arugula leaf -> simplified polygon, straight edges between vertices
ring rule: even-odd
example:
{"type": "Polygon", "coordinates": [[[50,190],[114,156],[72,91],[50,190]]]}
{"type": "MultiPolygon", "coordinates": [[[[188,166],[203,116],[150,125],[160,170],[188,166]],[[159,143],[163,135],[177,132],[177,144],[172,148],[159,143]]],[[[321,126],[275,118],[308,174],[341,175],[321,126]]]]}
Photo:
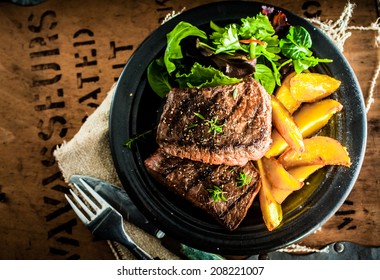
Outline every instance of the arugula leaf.
{"type": "MultiPolygon", "coordinates": [[[[308,69],[309,67],[313,67],[317,65],[318,63],[318,61],[316,60],[304,58],[300,58],[300,59],[293,60],[293,65],[296,72],[299,73],[303,72],[303,71],[308,69]]],[[[330,62],[329,60],[328,62],[330,62]]]]}
{"type": "Polygon", "coordinates": [[[167,34],[167,46],[165,50],[164,58],[164,62],[168,73],[171,74],[176,68],[176,66],[173,60],[183,59],[183,56],[180,44],[181,40],[189,36],[197,36],[204,39],[207,39],[207,36],[205,32],[201,30],[189,23],[181,21],[176,26],[172,31],[167,34]]]}
{"type": "Polygon", "coordinates": [[[164,98],[171,89],[172,88],[169,82],[169,77],[168,72],[167,72],[163,61],[163,57],[161,57],[161,58],[153,60],[149,65],[147,69],[147,75],[148,81],[151,87],[156,94],[163,98],[164,98]]]}
{"type": "Polygon", "coordinates": [[[196,61],[191,68],[190,73],[186,74],[182,74],[178,73],[176,75],[176,80],[181,88],[195,88],[210,87],[220,85],[236,84],[242,80],[238,78],[232,78],[224,74],[220,71],[210,66],[208,67],[203,66],[196,61]]]}

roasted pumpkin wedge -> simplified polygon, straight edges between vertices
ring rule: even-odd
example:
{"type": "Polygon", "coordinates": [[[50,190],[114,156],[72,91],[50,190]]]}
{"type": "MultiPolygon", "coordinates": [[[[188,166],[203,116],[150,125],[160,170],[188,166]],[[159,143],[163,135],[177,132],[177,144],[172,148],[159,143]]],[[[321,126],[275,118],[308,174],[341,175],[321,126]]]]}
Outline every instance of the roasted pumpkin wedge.
{"type": "MultiPolygon", "coordinates": [[[[303,104],[299,110],[293,115],[293,119],[296,124],[301,132],[303,138],[309,137],[313,135],[326,125],[333,115],[338,112],[342,110],[343,107],[341,103],[333,99],[326,99],[313,103],[307,104],[303,104]]],[[[270,148],[265,156],[269,158],[270,157],[278,156],[280,154],[288,148],[288,143],[281,136],[278,131],[274,129],[272,132],[272,143],[270,148]]]]}
{"type": "Polygon", "coordinates": [[[280,204],[275,200],[271,192],[271,186],[264,169],[262,161],[258,159],[257,164],[259,170],[261,181],[261,187],[259,193],[259,198],[260,206],[263,217],[264,222],[268,230],[271,231],[278,227],[281,223],[283,218],[282,208],[280,204]]]}
{"type": "MultiPolygon", "coordinates": [[[[312,165],[310,166],[302,166],[298,167],[288,170],[290,175],[291,175],[296,179],[301,182],[303,182],[312,174],[316,171],[323,167],[323,165],[312,165]]],[[[276,201],[280,204],[282,204],[287,197],[295,191],[291,190],[287,190],[279,188],[275,188],[272,184],[272,188],[271,190],[272,194],[276,201]]]]}
{"type": "Polygon", "coordinates": [[[298,127],[294,121],[292,116],[282,104],[275,96],[271,96],[272,112],[272,122],[274,126],[290,147],[299,153],[304,150],[303,138],[301,133],[298,127]]]}
{"type": "Polygon", "coordinates": [[[325,166],[323,165],[307,165],[305,166],[301,166],[289,169],[288,171],[293,177],[302,182],[303,182],[312,174],[321,168],[325,166]]]}
{"type": "Polygon", "coordinates": [[[343,105],[337,101],[333,99],[326,99],[313,103],[303,105],[300,110],[296,112],[294,116],[294,120],[301,132],[304,138],[310,137],[326,125],[333,115],[342,110],[343,105]]]}
{"type": "Polygon", "coordinates": [[[271,191],[271,193],[276,202],[280,204],[280,205],[284,202],[286,198],[294,192],[293,190],[288,190],[277,188],[272,188],[271,191]]]}
{"type": "Polygon", "coordinates": [[[293,97],[300,102],[314,102],[322,99],[328,96],[334,92],[340,87],[341,81],[338,80],[325,74],[317,73],[300,73],[292,77],[290,81],[290,92],[293,97]]]}
{"type": "Polygon", "coordinates": [[[291,114],[297,110],[301,104],[303,102],[296,100],[290,92],[290,81],[296,74],[296,72],[292,72],[286,76],[282,82],[281,86],[276,90],[275,95],[277,99],[281,102],[288,111],[291,114]]]}
{"type": "Polygon", "coordinates": [[[292,149],[286,150],[279,158],[279,162],[283,165],[285,169],[301,166],[308,165],[343,165],[348,167],[352,164],[348,153],[346,148],[338,141],[330,137],[324,136],[315,136],[315,137],[304,139],[305,150],[301,153],[298,153],[292,149]]]}
{"type": "Polygon", "coordinates": [[[301,182],[291,175],[275,158],[269,158],[269,159],[264,157],[262,160],[265,172],[271,184],[272,188],[276,188],[281,189],[293,191],[298,190],[303,186],[303,182],[301,182]]]}

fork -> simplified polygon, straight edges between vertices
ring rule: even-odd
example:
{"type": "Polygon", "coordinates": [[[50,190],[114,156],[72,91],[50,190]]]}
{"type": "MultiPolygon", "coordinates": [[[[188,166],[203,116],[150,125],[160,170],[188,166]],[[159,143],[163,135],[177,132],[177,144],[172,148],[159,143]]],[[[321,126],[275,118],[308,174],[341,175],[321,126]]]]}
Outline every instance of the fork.
{"type": "Polygon", "coordinates": [[[115,241],[123,245],[130,250],[137,259],[144,260],[153,260],[153,257],[151,256],[136,244],[127,233],[124,228],[122,215],[110,205],[85,182],[84,180],[80,179],[81,184],[73,184],[75,188],[79,193],[81,195],[82,199],[70,188],[70,192],[77,204],[76,204],[65,194],[67,200],[77,215],[80,219],[92,233],[96,238],[115,241]],[[89,208],[86,204],[87,203],[92,208],[89,208]],[[89,196],[91,195],[93,199],[89,196]]]}

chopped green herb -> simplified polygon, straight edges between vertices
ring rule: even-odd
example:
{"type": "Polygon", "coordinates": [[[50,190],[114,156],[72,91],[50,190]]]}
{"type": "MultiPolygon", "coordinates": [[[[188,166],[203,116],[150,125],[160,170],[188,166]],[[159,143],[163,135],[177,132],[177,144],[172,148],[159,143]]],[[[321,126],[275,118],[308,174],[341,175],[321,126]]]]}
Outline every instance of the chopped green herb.
{"type": "MultiPolygon", "coordinates": [[[[215,136],[217,133],[221,133],[223,132],[223,128],[224,124],[222,125],[218,125],[216,124],[218,120],[218,116],[210,120],[208,120],[202,115],[198,113],[194,113],[197,117],[201,119],[209,125],[210,127],[208,131],[209,133],[212,132],[213,132],[215,136]]],[[[194,126],[192,123],[191,125],[194,127],[194,126]]]]}
{"type": "Polygon", "coordinates": [[[213,198],[214,202],[221,201],[227,201],[227,200],[224,195],[225,192],[219,187],[214,185],[213,188],[206,190],[211,194],[209,195],[213,198]]]}
{"type": "Polygon", "coordinates": [[[195,111],[194,115],[203,120],[206,120],[204,116],[199,113],[196,113],[195,111]]]}
{"type": "Polygon", "coordinates": [[[237,181],[237,187],[241,187],[246,186],[251,182],[252,176],[249,176],[245,173],[240,173],[238,178],[237,181]]]}
{"type": "Polygon", "coordinates": [[[189,129],[199,126],[197,124],[191,123],[193,124],[188,124],[187,127],[189,129]]]}
{"type": "Polygon", "coordinates": [[[236,101],[237,98],[238,90],[235,88],[233,92],[233,97],[236,101]]]}
{"type": "Polygon", "coordinates": [[[208,132],[214,132],[214,136],[217,133],[222,133],[223,131],[223,125],[216,125],[217,121],[218,121],[218,117],[216,116],[215,118],[211,120],[207,120],[207,122],[210,126],[210,128],[208,132]]]}
{"type": "Polygon", "coordinates": [[[153,130],[149,130],[145,132],[137,135],[134,137],[127,140],[123,145],[124,146],[128,148],[128,149],[132,149],[132,145],[138,140],[141,138],[145,137],[148,133],[149,134],[153,132],[153,130]]]}

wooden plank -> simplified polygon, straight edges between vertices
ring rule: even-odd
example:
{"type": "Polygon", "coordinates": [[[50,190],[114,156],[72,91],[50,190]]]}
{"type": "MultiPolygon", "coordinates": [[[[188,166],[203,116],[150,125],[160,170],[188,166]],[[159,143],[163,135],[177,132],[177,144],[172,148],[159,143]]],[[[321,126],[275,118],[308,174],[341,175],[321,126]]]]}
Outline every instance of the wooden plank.
{"type": "MultiPolygon", "coordinates": [[[[8,3],[0,3],[0,26],[1,30],[0,61],[0,191],[2,199],[0,203],[0,234],[3,240],[0,244],[0,259],[64,259],[71,258],[94,259],[110,259],[114,258],[106,242],[94,241],[85,227],[78,222],[62,196],[67,190],[52,153],[56,146],[71,139],[77,132],[83,122],[103,100],[108,90],[116,80],[127,60],[142,41],[156,28],[168,13],[215,1],[194,0],[190,1],[128,1],[114,0],[105,2],[96,0],[70,1],[51,0],[36,6],[22,7],[8,3]]],[[[379,165],[380,137],[379,104],[376,100],[368,115],[368,136],[366,157],[358,181],[349,197],[338,212],[318,232],[303,240],[302,244],[315,247],[339,240],[349,240],[368,245],[379,245],[379,189],[380,175],[377,169],[379,165]]],[[[380,54],[374,43],[375,32],[351,31],[352,35],[345,43],[344,53],[356,74],[366,98],[370,87],[370,78],[373,74],[380,54]]],[[[320,14],[322,20],[338,20],[347,0],[333,1],[266,1],[271,5],[282,7],[302,16],[320,14]]],[[[376,20],[377,16],[374,0],[367,0],[357,3],[350,25],[367,26],[376,20]]]]}

